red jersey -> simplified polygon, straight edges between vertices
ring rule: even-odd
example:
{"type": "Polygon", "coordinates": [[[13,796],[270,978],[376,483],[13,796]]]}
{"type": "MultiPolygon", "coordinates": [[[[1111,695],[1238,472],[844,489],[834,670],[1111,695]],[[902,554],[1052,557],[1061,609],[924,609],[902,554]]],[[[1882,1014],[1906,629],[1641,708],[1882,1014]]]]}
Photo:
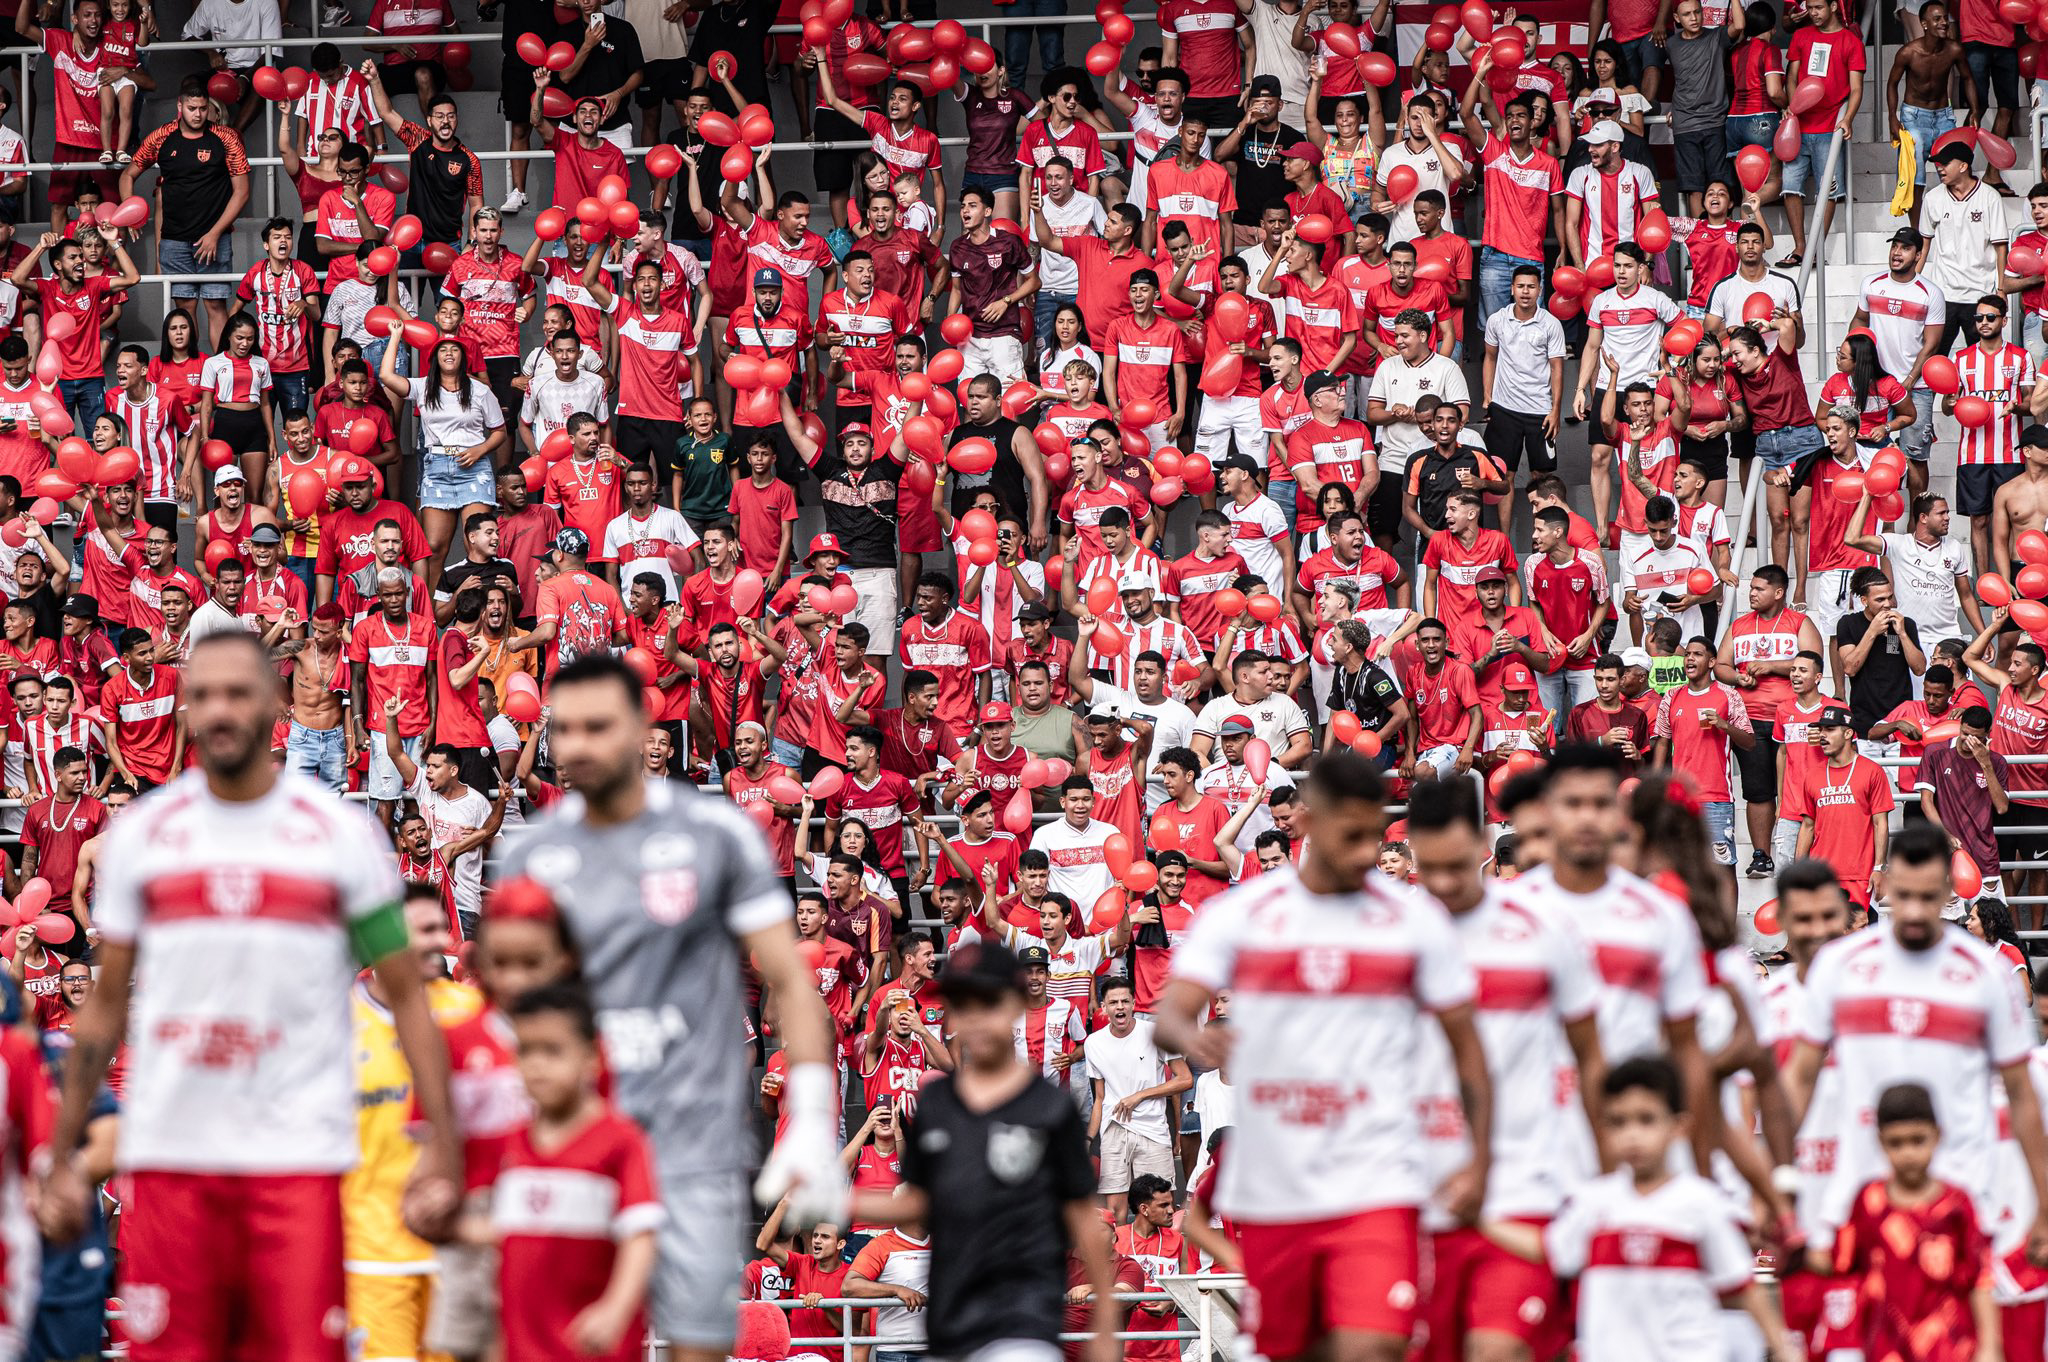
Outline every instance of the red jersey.
{"type": "Polygon", "coordinates": [[[990,790],[999,815],[1011,795],[1022,787],[1023,768],[1030,755],[1023,747],[1013,744],[1009,752],[999,759],[988,753],[984,742],[971,749],[973,757],[973,772],[967,784],[974,790],[990,790]]]}
{"type": "Polygon", "coordinates": [[[1417,663],[1408,670],[1404,678],[1403,688],[1415,709],[1418,726],[1417,746],[1419,751],[1445,746],[1462,747],[1471,733],[1471,721],[1479,703],[1476,681],[1471,667],[1460,660],[1447,658],[1433,675],[1424,663],[1417,663]]]}
{"type": "Polygon", "coordinates": [[[1887,813],[1895,807],[1890,781],[1875,761],[1852,752],[1850,764],[1842,769],[1822,760],[1781,806],[1780,817],[1811,819],[1815,830],[1808,854],[1832,865],[1845,891],[1859,904],[1868,905],[1875,852],[1874,814],[1887,813]]]}
{"type": "MultiPolygon", "coordinates": [[[[726,775],[726,796],[744,811],[751,812],[754,805],[768,805],[771,801],[766,787],[778,778],[794,774],[778,762],[767,761],[758,777],[750,776],[743,767],[735,765],[726,775]]],[[[769,841],[780,877],[788,878],[794,874],[795,823],[787,818],[776,816],[771,819],[756,818],[769,841]]],[[[824,974],[820,971],[820,987],[824,989],[824,974]]]]}
{"type": "Polygon", "coordinates": [[[1110,477],[1101,488],[1092,488],[1076,483],[1062,496],[1058,508],[1058,520],[1074,527],[1081,540],[1081,559],[1084,565],[1094,558],[1106,556],[1108,551],[1101,538],[1099,528],[1102,512],[1112,507],[1121,507],[1130,513],[1134,528],[1150,515],[1150,502],[1129,484],[1110,477]]]}
{"type": "Polygon", "coordinates": [[[306,372],[310,366],[311,314],[303,310],[295,317],[288,315],[290,307],[318,297],[319,283],[312,270],[302,261],[288,260],[282,270],[274,272],[268,259],[249,267],[237,289],[239,298],[256,303],[253,310],[258,325],[260,352],[276,373],[306,372]]]}
{"type": "Polygon", "coordinates": [[[531,1103],[518,1072],[511,1024],[501,1011],[489,1007],[442,1028],[450,1056],[450,1095],[464,1150],[464,1185],[468,1191],[490,1186],[500,1169],[507,1140],[531,1120],[531,1103]]]}
{"type": "Polygon", "coordinates": [[[913,782],[925,775],[936,773],[942,760],[950,764],[960,751],[952,730],[935,715],[921,723],[911,723],[900,709],[889,709],[872,715],[873,724],[883,732],[882,766],[913,782]]]}
{"type": "Polygon", "coordinates": [[[1171,376],[1174,365],[1188,363],[1192,357],[1181,327],[1163,314],[1155,312],[1151,324],[1141,325],[1135,316],[1121,317],[1109,324],[1105,338],[1105,359],[1116,359],[1115,394],[1119,407],[1141,401],[1152,403],[1163,422],[1171,406],[1171,376]]]}
{"type": "Polygon", "coordinates": [[[614,143],[600,136],[593,147],[583,147],[580,135],[563,126],[556,130],[552,144],[555,177],[552,204],[570,210],[584,198],[597,197],[600,183],[611,174],[630,181],[631,171],[623,151],[614,143]]]}
{"type": "Polygon", "coordinates": [[[1334,277],[1326,277],[1321,285],[1311,288],[1299,277],[1291,273],[1279,276],[1274,283],[1274,295],[1283,301],[1287,334],[1300,341],[1303,347],[1302,369],[1306,373],[1330,369],[1344,340],[1360,328],[1359,312],[1347,287],[1334,277]]]}
{"type": "Polygon", "coordinates": [[[794,492],[788,483],[777,478],[764,489],[755,484],[750,476],[734,482],[727,509],[734,517],[744,566],[766,575],[772,571],[781,551],[782,527],[799,519],[794,492]]]}
{"type": "Polygon", "coordinates": [[[380,498],[360,513],[345,503],[318,516],[319,545],[316,561],[317,575],[339,577],[354,573],[375,560],[371,545],[374,528],[378,522],[389,518],[399,524],[403,540],[402,561],[410,564],[427,558],[431,551],[424,533],[412,512],[395,501],[380,498]]]}
{"type": "Polygon", "coordinates": [[[1095,794],[1093,817],[1099,821],[1111,824],[1128,839],[1134,848],[1144,845],[1141,827],[1143,782],[1137,778],[1133,765],[1134,750],[1127,743],[1121,751],[1112,757],[1097,749],[1087,752],[1088,768],[1087,775],[1095,794]]]}
{"type": "Polygon", "coordinates": [[[1729,803],[1728,761],[1731,742],[1725,730],[1707,727],[1700,717],[1710,711],[1720,716],[1730,729],[1752,731],[1744,704],[1734,688],[1718,681],[1710,681],[1705,690],[1696,692],[1684,684],[1661,699],[1652,736],[1672,741],[1672,766],[1692,779],[1697,796],[1702,803],[1729,803]]]}
{"type": "MultiPolygon", "coordinates": [[[[104,41],[95,45],[90,54],[80,54],[79,41],[70,30],[52,27],[43,29],[42,51],[52,59],[55,102],[54,140],[61,146],[96,149],[100,146],[101,126],[99,96],[101,68],[108,63],[104,41]]],[[[91,336],[97,339],[96,327],[91,336]]]]}
{"type": "Polygon", "coordinates": [[[515,253],[501,248],[494,260],[486,262],[473,249],[458,256],[443,280],[442,291],[463,301],[465,308],[461,331],[476,342],[486,359],[519,357],[519,327],[515,314],[522,299],[534,290],[534,280],[515,253]]]}
{"type": "Polygon", "coordinates": [[[1217,558],[1205,559],[1194,553],[1187,554],[1170,565],[1180,599],[1181,621],[1194,635],[1205,651],[1212,652],[1222,631],[1224,618],[1213,603],[1214,596],[1248,571],[1244,558],[1232,550],[1217,558]]]}
{"type": "Polygon", "coordinates": [[[1400,577],[1401,567],[1391,555],[1369,541],[1363,547],[1358,560],[1348,564],[1339,559],[1334,549],[1323,549],[1303,560],[1297,573],[1297,584],[1312,600],[1322,584],[1332,580],[1354,582],[1359,590],[1358,610],[1382,610],[1390,607],[1388,588],[1400,577]]]}
{"type": "Polygon", "coordinates": [[[764,712],[764,683],[758,662],[742,659],[730,674],[713,665],[705,668],[698,681],[709,712],[715,741],[718,746],[729,746],[736,722],[761,722],[764,712]]]}
{"type": "Polygon", "coordinates": [[[939,679],[938,720],[955,731],[965,733],[976,723],[976,701],[979,679],[991,670],[990,642],[984,626],[963,611],[955,610],[934,630],[920,614],[902,625],[898,655],[905,669],[920,668],[933,672],[939,679]]]}
{"type": "Polygon", "coordinates": [[[809,282],[811,275],[834,266],[836,260],[822,236],[806,229],[795,244],[785,240],[779,226],[771,217],[757,215],[752,228],[745,233],[746,270],[749,277],[760,268],[777,269],[784,278],[784,308],[806,319],[811,313],[809,282]]]}
{"type": "Polygon", "coordinates": [[[1933,1197],[1917,1206],[1896,1205],[1885,1180],[1876,1180],[1859,1191],[1847,1221],[1835,1239],[1835,1273],[1860,1279],[1861,1331],[1864,1356],[1874,1358],[1910,1357],[1923,1362],[1969,1362],[1978,1343],[1970,1299],[1974,1289],[1991,1274],[1990,1248],[1969,1193],[1949,1183],[1938,1183],[1933,1197]]]}
{"type": "Polygon", "coordinates": [[[921,1039],[900,1040],[893,1035],[884,1036],[879,1053],[871,1060],[863,1052],[861,1068],[866,1104],[870,1108],[883,1101],[900,1100],[906,1113],[914,1112],[918,1092],[926,1078],[930,1060],[921,1039]]]}
{"type": "MultiPolygon", "coordinates": [[[[1595,610],[1608,600],[1608,582],[1602,556],[1578,549],[1561,566],[1544,553],[1525,561],[1521,568],[1525,595],[1559,643],[1567,646],[1589,627],[1595,610]]],[[[1590,671],[1597,660],[1598,646],[1589,646],[1582,658],[1565,657],[1564,668],[1569,671],[1590,671]]]]}
{"type": "Polygon", "coordinates": [[[438,643],[432,616],[421,612],[410,613],[396,625],[379,611],[356,624],[350,636],[349,657],[352,666],[359,663],[366,666],[366,715],[359,718],[372,733],[381,734],[385,729],[385,701],[396,696],[403,703],[397,718],[399,736],[406,739],[424,733],[430,721],[427,673],[438,643]]]}
{"type": "MultiPolygon", "coordinates": [[[[44,342],[55,345],[61,358],[60,376],[64,381],[103,377],[101,329],[109,306],[110,283],[107,275],[86,276],[76,291],[68,291],[55,276],[44,276],[35,281],[45,326],[58,315],[69,315],[77,325],[65,339],[44,342]]],[[[61,80],[57,85],[61,94],[64,84],[61,80]]]]}
{"type": "MultiPolygon", "coordinates": [[[[1789,609],[1782,609],[1775,615],[1767,618],[1754,612],[1737,617],[1730,627],[1732,661],[1736,667],[1765,662],[1791,662],[1799,650],[1799,636],[1808,616],[1789,609]]],[[[1793,698],[1790,680],[1782,674],[1758,676],[1756,687],[1741,690],[1746,707],[1753,722],[1769,723],[1776,720],[1781,708],[1793,698]]]]}
{"type": "MultiPolygon", "coordinates": [[[[1195,1260],[1180,1231],[1170,1226],[1146,1233],[1137,1222],[1118,1225],[1115,1234],[1115,1251],[1134,1260],[1142,1270],[1148,1292],[1161,1291],[1161,1278],[1182,1274],[1195,1268],[1195,1260]]],[[[1149,1342],[1132,1339],[1125,1344],[1127,1362],[1176,1362],[1181,1352],[1177,1338],[1149,1342]]],[[[1179,1326],[1177,1313],[1158,1315],[1135,1308],[1129,1312],[1125,1326],[1128,1332],[1176,1332],[1179,1326]]]]}
{"type": "Polygon", "coordinates": [[[763,317],[751,303],[734,311],[728,321],[725,336],[726,345],[734,352],[762,359],[778,358],[795,368],[812,343],[813,329],[807,315],[789,302],[786,289],[783,308],[771,315],[763,317]]]}
{"type": "Polygon", "coordinates": [[[588,537],[591,548],[589,563],[615,562],[615,556],[605,553],[606,529],[621,512],[623,467],[604,459],[562,459],[550,466],[543,487],[544,501],[560,510],[564,526],[582,530],[588,537]]]}
{"type": "Polygon", "coordinates": [[[564,257],[547,257],[541,263],[544,268],[542,289],[547,305],[560,304],[568,308],[577,337],[587,348],[601,347],[603,320],[606,314],[584,283],[583,270],[564,257]]]}
{"type": "MultiPolygon", "coordinates": [[[[1167,801],[1153,816],[1164,813],[1172,818],[1177,828],[1180,846],[1191,858],[1212,861],[1219,860],[1217,837],[1231,816],[1231,809],[1219,799],[1209,795],[1198,795],[1192,808],[1182,809],[1177,802],[1167,801]]],[[[1183,896],[1186,902],[1196,906],[1228,887],[1227,880],[1190,868],[1183,896]]]]}
{"type": "MultiPolygon", "coordinates": [[[[620,1240],[655,1231],[663,1219],[647,1137],[637,1124],[607,1108],[558,1149],[544,1153],[535,1146],[530,1129],[515,1130],[507,1139],[492,1201],[492,1220],[500,1241],[499,1287],[506,1305],[501,1322],[508,1357],[551,1357],[564,1355],[570,1322],[606,1293],[620,1240]]],[[[645,1320],[637,1316],[613,1350],[597,1356],[613,1362],[632,1362],[641,1349],[645,1320]]]]}
{"type": "Polygon", "coordinates": [[[81,846],[104,830],[108,816],[105,806],[88,795],[81,795],[78,799],[59,801],[53,793],[31,804],[25,812],[20,836],[24,845],[38,850],[36,874],[51,884],[57,903],[67,906],[75,882],[81,846]]]}
{"type": "Polygon", "coordinates": [[[1422,558],[1423,567],[1436,571],[1435,615],[1449,627],[1455,621],[1466,626],[1476,622],[1479,616],[1475,582],[1482,567],[1497,566],[1512,576],[1518,569],[1518,561],[1504,533],[1480,528],[1469,548],[1448,528],[1432,534],[1422,558]]]}
{"type": "Polygon", "coordinates": [[[873,287],[864,299],[854,300],[844,287],[825,294],[820,306],[818,331],[837,333],[844,348],[843,366],[853,372],[893,371],[895,341],[901,336],[916,331],[916,319],[900,297],[873,287]]]}
{"type": "Polygon", "coordinates": [[[107,715],[124,767],[133,775],[161,785],[173,774],[171,757],[181,704],[181,682],[178,670],[168,665],[152,665],[139,683],[124,666],[109,674],[101,693],[101,707],[107,715]]]}
{"type": "Polygon", "coordinates": [[[619,335],[619,361],[618,414],[656,421],[682,422],[686,399],[695,394],[690,360],[698,351],[694,325],[686,313],[664,306],[649,317],[637,300],[615,297],[610,312],[619,335]]]}
{"type": "MultiPolygon", "coordinates": [[[[1307,465],[1324,483],[1335,482],[1357,493],[1362,484],[1366,457],[1374,450],[1369,428],[1361,422],[1342,417],[1332,426],[1311,418],[1287,437],[1287,464],[1290,471],[1307,465]]],[[[1298,481],[1295,502],[1296,530],[1306,532],[1320,528],[1324,521],[1314,499],[1298,481]]]]}

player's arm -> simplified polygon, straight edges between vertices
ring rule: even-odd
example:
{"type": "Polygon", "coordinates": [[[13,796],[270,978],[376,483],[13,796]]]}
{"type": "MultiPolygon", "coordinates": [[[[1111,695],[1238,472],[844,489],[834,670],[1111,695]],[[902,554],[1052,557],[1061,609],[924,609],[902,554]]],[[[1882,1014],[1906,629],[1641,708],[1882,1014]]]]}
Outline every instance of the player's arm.
{"type": "Polygon", "coordinates": [[[657,1243],[654,1229],[646,1226],[618,1242],[609,1279],[601,1296],[576,1314],[567,1328],[567,1338],[577,1352],[588,1357],[614,1352],[646,1300],[657,1256],[657,1243]]]}
{"type": "Polygon", "coordinates": [[[1718,1098],[1714,1088],[1710,1065],[1698,1040],[1695,1018],[1666,1018],[1664,1025],[1667,1048],[1679,1071],[1689,1111],[1695,1114],[1691,1136],[1698,1168],[1712,1167],[1711,1152],[1721,1143],[1718,1098]]]}
{"type": "Polygon", "coordinates": [[[1061,1214],[1073,1253],[1079,1258],[1092,1294],[1093,1309],[1090,1327],[1094,1331],[1083,1356],[1122,1357],[1123,1349],[1115,1337],[1121,1325],[1121,1307],[1115,1298],[1114,1272],[1111,1257],[1104,1249],[1100,1233],[1100,1211],[1090,1198],[1075,1198],[1064,1203],[1061,1214]]]}
{"type": "Polygon", "coordinates": [[[1476,1026],[1474,1008],[1468,1003],[1440,1012],[1437,1019],[1451,1050],[1458,1081],[1459,1095],[1473,1149],[1472,1161],[1448,1179],[1443,1189],[1446,1206],[1467,1223],[1475,1223],[1484,1202],[1490,1163],[1493,1094],[1491,1080],[1476,1026]]]}
{"type": "Polygon", "coordinates": [[[792,1212],[801,1220],[839,1217],[846,1206],[846,1182],[837,1160],[838,1087],[832,1062],[834,1026],[817,989],[814,975],[796,951],[792,919],[746,933],[741,940],[776,1007],[789,1067],[781,1098],[790,1115],[789,1129],[770,1157],[756,1185],[756,1195],[765,1202],[792,1193],[792,1212]]]}

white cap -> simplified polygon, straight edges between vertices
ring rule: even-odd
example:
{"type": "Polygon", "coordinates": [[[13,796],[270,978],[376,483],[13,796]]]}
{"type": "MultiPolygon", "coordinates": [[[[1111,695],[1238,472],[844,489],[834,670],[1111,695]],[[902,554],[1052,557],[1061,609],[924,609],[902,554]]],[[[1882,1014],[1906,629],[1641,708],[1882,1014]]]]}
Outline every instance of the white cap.
{"type": "Polygon", "coordinates": [[[229,482],[246,481],[244,474],[238,463],[230,463],[223,466],[215,472],[214,487],[218,488],[229,482]]]}
{"type": "Polygon", "coordinates": [[[1118,586],[1119,592],[1142,591],[1151,591],[1155,589],[1155,582],[1143,573],[1135,570],[1127,570],[1121,574],[1118,586]]]}
{"type": "Polygon", "coordinates": [[[1619,123],[1609,119],[1595,121],[1581,139],[1584,143],[1590,146],[1610,143],[1619,145],[1625,138],[1619,123]]]}

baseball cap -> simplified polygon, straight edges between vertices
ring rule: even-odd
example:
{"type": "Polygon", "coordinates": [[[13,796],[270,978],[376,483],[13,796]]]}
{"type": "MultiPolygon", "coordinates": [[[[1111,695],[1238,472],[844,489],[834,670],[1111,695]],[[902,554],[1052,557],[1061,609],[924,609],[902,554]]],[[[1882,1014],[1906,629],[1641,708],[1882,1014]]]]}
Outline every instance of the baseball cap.
{"type": "Polygon", "coordinates": [[[1007,947],[997,942],[984,939],[956,947],[949,955],[937,983],[942,996],[952,1000],[961,997],[993,1000],[1023,989],[1023,961],[1007,947]]]}
{"type": "Polygon", "coordinates": [[[1937,148],[1930,153],[1927,159],[1932,162],[1945,164],[1954,161],[1960,161],[1967,164],[1973,161],[1973,153],[1969,147],[1960,142],[1950,142],[1937,148]]]}
{"type": "Polygon", "coordinates": [[[99,617],[99,605],[95,596],[87,593],[73,593],[67,597],[61,609],[62,614],[76,618],[91,620],[99,617]]]}
{"type": "Polygon", "coordinates": [[[1050,960],[1049,950],[1043,946],[1027,946],[1017,953],[1018,962],[1021,967],[1042,967],[1049,968],[1050,960]]]}
{"type": "Polygon", "coordinates": [[[229,463],[216,470],[214,480],[214,486],[218,488],[228,483],[246,481],[245,476],[238,463],[229,463]]]}
{"type": "Polygon", "coordinates": [[[983,706],[978,717],[981,724],[1008,724],[1014,722],[1012,709],[1007,703],[993,702],[983,706]]]}
{"type": "Polygon", "coordinates": [[[1319,370],[1308,375],[1303,384],[1304,396],[1311,397],[1324,390],[1343,387],[1347,380],[1342,376],[1319,370]]]}
{"type": "Polygon", "coordinates": [[[1155,589],[1153,581],[1142,573],[1135,571],[1126,571],[1120,577],[1118,584],[1119,593],[1138,592],[1148,592],[1155,589]]]}
{"type": "Polygon", "coordinates": [[[1260,472],[1257,466],[1248,456],[1233,453],[1215,465],[1216,471],[1231,469],[1255,476],[1260,472]]]}
{"type": "Polygon", "coordinates": [[[840,438],[842,442],[849,437],[857,435],[866,437],[872,443],[874,439],[873,430],[867,425],[860,422],[850,422],[841,429],[840,438]]]}
{"type": "Polygon", "coordinates": [[[1124,717],[1115,705],[1095,705],[1087,711],[1086,720],[1090,723],[1120,723],[1124,717]]]}
{"type": "Polygon", "coordinates": [[[1852,725],[1851,713],[1846,707],[1834,705],[1825,706],[1820,716],[1814,723],[1815,727],[1848,727],[1852,725]]]}
{"type": "Polygon", "coordinates": [[[806,563],[819,554],[828,552],[845,556],[845,552],[837,536],[830,533],[820,533],[812,538],[807,547],[804,559],[806,563]]]}
{"type": "Polygon", "coordinates": [[[1626,649],[1621,656],[1623,669],[1638,668],[1648,671],[1653,663],[1650,656],[1645,649],[1638,647],[1626,649]]]}
{"type": "Polygon", "coordinates": [[[353,455],[342,458],[335,467],[335,473],[338,481],[343,484],[355,482],[372,480],[373,472],[367,461],[353,455]]]}
{"type": "Polygon", "coordinates": [[[1889,243],[1917,247],[1924,244],[1926,239],[1918,230],[1910,226],[1905,226],[1894,232],[1888,239],[1889,243]]]}
{"type": "Polygon", "coordinates": [[[1018,613],[1018,619],[1023,620],[1042,620],[1049,621],[1054,618],[1053,612],[1045,605],[1039,602],[1033,602],[1022,607],[1018,613]]]}
{"type": "Polygon", "coordinates": [[[1612,120],[1604,119],[1595,122],[1580,139],[1587,145],[1620,144],[1623,140],[1623,133],[1619,124],[1612,120]]]}
{"type": "Polygon", "coordinates": [[[1532,674],[1526,665],[1512,664],[1502,670],[1501,685],[1504,690],[1534,691],[1537,685],[1532,674]]]}
{"type": "Polygon", "coordinates": [[[1236,714],[1224,719],[1219,726],[1221,734],[1246,733],[1254,732],[1254,725],[1250,718],[1241,714],[1236,714]]]}
{"type": "Polygon", "coordinates": [[[588,536],[583,530],[572,527],[566,527],[557,532],[553,542],[554,552],[580,556],[588,554],[590,545],[588,536]]]}
{"type": "Polygon", "coordinates": [[[282,543],[281,532],[277,526],[268,522],[257,526],[250,532],[249,539],[250,543],[264,545],[277,545],[282,543]]]}
{"type": "Polygon", "coordinates": [[[1320,162],[1322,156],[1308,140],[1304,139],[1285,148],[1280,154],[1285,158],[1298,159],[1315,163],[1320,162]]]}
{"type": "Polygon", "coordinates": [[[1247,102],[1263,95],[1279,99],[1283,98],[1282,86],[1278,78],[1268,73],[1254,77],[1248,88],[1247,102]]]}
{"type": "Polygon", "coordinates": [[[784,288],[784,277],[778,269],[770,267],[763,267],[756,271],[753,278],[753,288],[784,288]]]}
{"type": "Polygon", "coordinates": [[[1508,580],[1507,573],[1497,564],[1488,564],[1480,568],[1474,579],[1474,584],[1504,583],[1508,580]]]}

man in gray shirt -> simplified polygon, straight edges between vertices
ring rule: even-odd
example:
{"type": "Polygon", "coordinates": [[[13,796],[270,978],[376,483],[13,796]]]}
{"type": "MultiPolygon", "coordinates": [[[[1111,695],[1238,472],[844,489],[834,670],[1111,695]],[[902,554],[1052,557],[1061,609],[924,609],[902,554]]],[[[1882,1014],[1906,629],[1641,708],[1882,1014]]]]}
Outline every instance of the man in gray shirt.
{"type": "Polygon", "coordinates": [[[1701,0],[1678,0],[1673,13],[1675,28],[1665,40],[1665,53],[1672,70],[1672,124],[1678,188],[1686,195],[1687,214],[1698,217],[1707,183],[1725,174],[1726,146],[1725,130],[1730,104],[1729,53],[1742,36],[1744,18],[1740,2],[1729,5],[1727,27],[1705,28],[1701,0]]]}
{"type": "Polygon", "coordinates": [[[836,1077],[831,1066],[831,1023],[796,945],[792,907],[759,830],[732,803],[698,797],[677,784],[646,780],[640,755],[648,726],[636,675],[611,656],[592,656],[563,667],[550,687],[550,748],[571,794],[550,817],[532,827],[507,857],[505,875],[530,877],[550,893],[563,916],[595,1004],[619,1106],[651,1136],[666,1215],[653,1287],[653,1326],[685,1362],[714,1362],[728,1355],[735,1333],[749,1140],[749,1055],[740,952],[749,955],[772,997],[790,1063],[781,1101],[791,1120],[756,1183],[756,1193],[769,1204],[789,1193],[792,1222],[841,1221],[849,1191],[838,1162],[836,1077]]]}

